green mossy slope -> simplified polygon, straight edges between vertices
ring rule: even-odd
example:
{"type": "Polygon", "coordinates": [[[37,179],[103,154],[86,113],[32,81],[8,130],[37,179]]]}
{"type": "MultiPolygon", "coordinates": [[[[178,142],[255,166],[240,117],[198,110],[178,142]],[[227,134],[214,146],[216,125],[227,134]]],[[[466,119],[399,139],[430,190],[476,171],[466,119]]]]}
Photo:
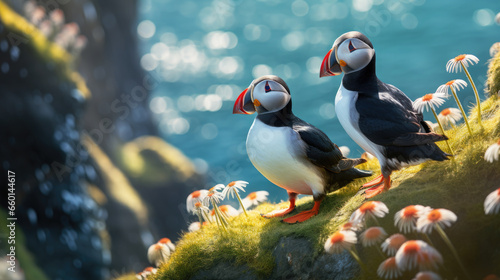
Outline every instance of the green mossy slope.
{"type": "MultiPolygon", "coordinates": [[[[500,179],[500,162],[488,163],[483,158],[485,150],[500,137],[500,100],[494,96],[482,103],[484,129],[479,128],[473,116],[471,120],[474,136],[469,135],[466,128],[462,125],[445,132],[450,138],[450,144],[457,154],[454,160],[443,162],[430,162],[396,172],[393,176],[393,189],[374,198],[386,203],[390,211],[389,215],[379,221],[389,234],[398,232],[393,223],[393,214],[409,204],[420,204],[437,208],[447,208],[457,214],[459,220],[447,231],[450,238],[456,245],[459,254],[471,274],[476,278],[481,278],[490,273],[499,273],[498,266],[493,265],[500,263],[500,247],[491,244],[500,244],[500,216],[484,216],[483,203],[485,198],[490,192],[499,187],[500,179]]],[[[228,234],[221,234],[215,226],[207,226],[202,231],[184,234],[168,264],[164,265],[154,279],[187,279],[201,269],[210,267],[217,263],[225,261],[240,265],[246,264],[258,275],[264,278],[270,275],[274,266],[273,251],[280,238],[287,236],[304,237],[311,241],[317,250],[315,255],[310,256],[311,260],[324,253],[323,245],[328,236],[339,228],[341,224],[347,221],[352,212],[364,202],[364,197],[358,190],[363,181],[358,181],[338,191],[329,194],[322,205],[319,215],[301,224],[289,225],[281,223],[279,218],[269,220],[260,217],[259,213],[264,213],[287,205],[287,202],[278,205],[264,204],[249,213],[249,219],[242,215],[233,219],[228,234]]],[[[452,255],[436,233],[430,235],[436,247],[444,256],[446,269],[441,269],[440,273],[444,276],[452,277],[459,270],[452,255]]],[[[371,272],[375,272],[382,259],[376,250],[364,249],[358,246],[361,258],[367,265],[371,272]]],[[[298,201],[298,211],[312,208],[312,198],[306,197],[298,201]]],[[[375,159],[360,168],[378,170],[378,165],[375,159]]],[[[408,238],[422,238],[409,233],[408,238]]],[[[444,143],[440,143],[441,147],[446,150],[444,143]]]]}

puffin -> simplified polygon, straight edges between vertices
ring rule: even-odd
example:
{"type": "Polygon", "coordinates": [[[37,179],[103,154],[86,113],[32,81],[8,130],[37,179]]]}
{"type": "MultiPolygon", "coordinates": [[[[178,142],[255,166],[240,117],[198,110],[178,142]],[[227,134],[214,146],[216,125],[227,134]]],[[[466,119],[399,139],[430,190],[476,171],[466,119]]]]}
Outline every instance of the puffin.
{"type": "Polygon", "coordinates": [[[382,174],[361,187],[370,189],[365,190],[366,197],[370,198],[390,189],[391,185],[391,173],[404,167],[419,164],[429,160],[442,161],[447,160],[450,155],[442,151],[435,142],[449,139],[444,135],[435,134],[423,119],[423,115],[415,110],[410,99],[400,90],[395,86],[382,82],[377,78],[375,63],[375,51],[371,42],[363,33],[352,31],[343,34],[336,39],[332,47],[325,56],[322,62],[320,70],[320,77],[340,75],[343,71],[343,77],[335,99],[335,110],[339,121],[346,132],[362,149],[376,157],[380,164],[382,174]]]}
{"type": "Polygon", "coordinates": [[[281,217],[290,213],[295,209],[295,201],[298,194],[312,195],[314,199],[314,205],[312,209],[282,220],[283,222],[291,224],[305,221],[318,214],[321,202],[327,193],[341,188],[350,182],[358,178],[371,176],[371,172],[357,169],[353,167],[367,161],[363,159],[351,159],[344,157],[339,147],[330,140],[326,134],[319,129],[295,116],[292,111],[292,105],[290,91],[288,86],[279,76],[267,75],[256,79],[238,96],[233,108],[233,114],[249,114],[258,113],[247,135],[246,146],[248,157],[256,169],[271,182],[287,191],[290,203],[288,208],[276,210],[266,214],[261,215],[266,218],[281,217]]]}

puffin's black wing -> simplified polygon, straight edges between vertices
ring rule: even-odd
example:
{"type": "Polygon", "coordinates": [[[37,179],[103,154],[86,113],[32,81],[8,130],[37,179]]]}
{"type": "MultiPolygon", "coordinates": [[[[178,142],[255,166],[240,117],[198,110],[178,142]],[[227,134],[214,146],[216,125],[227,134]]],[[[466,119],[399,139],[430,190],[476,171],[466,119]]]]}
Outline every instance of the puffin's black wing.
{"type": "Polygon", "coordinates": [[[362,159],[348,159],[343,156],[338,146],[331,141],[326,134],[319,129],[303,121],[296,121],[292,128],[296,132],[297,132],[306,145],[305,149],[307,158],[314,164],[318,166],[326,169],[332,172],[338,173],[353,167],[366,161],[362,159]]]}
{"type": "Polygon", "coordinates": [[[383,83],[379,81],[378,86],[379,91],[378,95],[360,93],[356,102],[356,109],[359,114],[358,124],[361,131],[369,140],[376,144],[386,146],[390,145],[399,146],[411,146],[427,144],[447,139],[445,136],[430,132],[428,127],[423,120],[422,114],[416,113],[412,106],[411,100],[402,92],[394,86],[383,83]]]}

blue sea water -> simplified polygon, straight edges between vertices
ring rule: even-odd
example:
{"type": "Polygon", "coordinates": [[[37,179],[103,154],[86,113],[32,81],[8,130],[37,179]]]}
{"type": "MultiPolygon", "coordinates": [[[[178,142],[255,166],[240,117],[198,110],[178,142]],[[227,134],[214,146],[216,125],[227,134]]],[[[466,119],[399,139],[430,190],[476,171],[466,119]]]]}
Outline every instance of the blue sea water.
{"type": "MultiPolygon", "coordinates": [[[[234,101],[240,92],[246,88],[254,78],[266,74],[274,74],[283,78],[290,87],[296,115],[320,128],[339,146],[348,146],[351,150],[350,157],[358,157],[363,151],[347,135],[336,118],[333,103],[342,77],[319,78],[318,73],[322,59],[336,38],[344,32],[355,30],[361,31],[371,39],[377,54],[377,75],[383,81],[397,86],[413,100],[436,90],[438,86],[452,79],[467,79],[463,73],[446,73],[445,66],[448,60],[462,53],[475,54],[481,61],[469,69],[483,98],[490,45],[500,40],[500,26],[495,23],[495,16],[500,10],[500,2],[483,0],[476,1],[426,0],[376,0],[330,1],[278,0],[266,1],[244,0],[181,1],[166,0],[142,0],[140,4],[140,13],[137,28],[140,40],[141,66],[162,81],[153,91],[150,106],[163,137],[193,159],[199,172],[207,175],[207,186],[193,186],[193,189],[208,188],[218,183],[226,184],[233,180],[243,180],[251,182],[246,191],[269,190],[271,201],[286,200],[286,192],[270,183],[253,167],[246,154],[244,140],[255,116],[231,115],[234,101]]],[[[459,93],[462,102],[470,106],[474,100],[473,89],[469,86],[459,93]]],[[[456,107],[452,99],[440,108],[456,107]]],[[[426,119],[434,122],[432,114],[426,113],[426,119]]]]}

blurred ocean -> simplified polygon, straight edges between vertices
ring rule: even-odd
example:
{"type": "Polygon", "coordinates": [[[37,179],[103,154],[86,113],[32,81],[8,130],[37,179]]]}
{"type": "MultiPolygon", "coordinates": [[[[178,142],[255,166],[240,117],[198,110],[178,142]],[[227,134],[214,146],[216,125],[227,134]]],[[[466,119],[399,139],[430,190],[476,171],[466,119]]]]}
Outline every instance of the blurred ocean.
{"type": "MultiPolygon", "coordinates": [[[[166,140],[179,148],[195,162],[198,172],[207,174],[208,185],[192,188],[208,188],[218,183],[226,184],[233,180],[243,180],[251,182],[246,191],[269,190],[271,201],[287,200],[286,192],[268,181],[253,167],[246,154],[245,145],[246,135],[255,116],[232,115],[233,103],[237,96],[255,78],[265,74],[274,74],[284,78],[291,90],[295,114],[323,130],[339,146],[345,145],[351,149],[350,157],[358,157],[363,151],[347,135],[336,118],[333,103],[342,77],[319,78],[318,73],[322,59],[337,37],[346,31],[357,30],[368,36],[374,45],[377,55],[377,75],[383,81],[397,86],[413,100],[427,93],[434,92],[438,86],[452,79],[467,79],[463,73],[451,74],[445,71],[446,61],[462,53],[475,54],[481,61],[469,69],[482,95],[491,45],[500,40],[500,26],[495,23],[495,16],[500,10],[500,2],[484,0],[473,1],[387,0],[320,1],[286,0],[259,1],[251,0],[221,0],[203,1],[141,0],[137,31],[141,40],[141,66],[162,81],[153,91],[150,106],[158,122],[159,129],[166,140]]],[[[463,103],[469,105],[474,101],[473,89],[469,86],[458,93],[463,103]]],[[[439,109],[456,106],[451,99],[439,109]]],[[[436,122],[428,112],[425,119],[436,122]]]]}

